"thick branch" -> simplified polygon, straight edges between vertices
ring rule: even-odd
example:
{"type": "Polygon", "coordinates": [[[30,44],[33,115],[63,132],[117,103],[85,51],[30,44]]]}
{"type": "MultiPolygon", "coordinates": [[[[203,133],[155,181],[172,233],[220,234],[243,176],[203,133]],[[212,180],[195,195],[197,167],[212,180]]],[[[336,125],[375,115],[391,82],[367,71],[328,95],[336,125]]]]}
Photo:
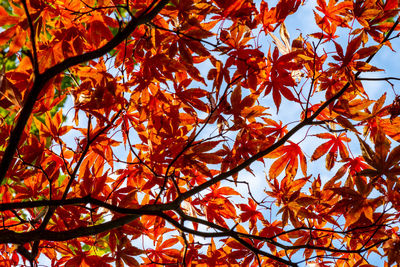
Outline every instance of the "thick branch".
{"type": "MultiPolygon", "coordinates": [[[[82,204],[90,204],[105,208],[114,212],[130,215],[102,224],[88,227],[82,227],[67,231],[57,232],[40,229],[24,233],[18,233],[6,229],[0,231],[0,243],[23,243],[33,241],[45,240],[54,241],[62,241],[84,236],[90,236],[122,226],[143,215],[150,215],[162,217],[181,231],[204,237],[231,237],[235,239],[240,243],[257,254],[261,254],[289,265],[296,266],[290,262],[255,248],[250,244],[241,238],[254,239],[270,243],[285,250],[309,249],[320,250],[339,253],[360,253],[368,250],[388,240],[389,239],[380,240],[366,247],[355,250],[338,249],[333,247],[324,247],[307,244],[294,246],[288,245],[284,245],[272,239],[277,237],[270,238],[255,235],[240,233],[231,229],[227,229],[211,222],[198,218],[192,217],[187,215],[180,210],[176,210],[185,222],[185,220],[198,223],[214,229],[221,232],[203,232],[186,227],[182,224],[162,212],[170,209],[167,204],[150,205],[141,207],[136,209],[132,208],[126,208],[115,206],[88,196],[84,197],[64,200],[47,200],[23,202],[6,203],[0,204],[0,211],[15,209],[29,208],[45,206],[60,206],[82,204]]],[[[346,234],[357,229],[345,231],[338,231],[322,229],[313,229],[305,227],[301,227],[284,232],[287,233],[294,231],[307,230],[346,234]]],[[[362,228],[376,227],[380,227],[385,225],[374,224],[362,228]]],[[[357,230],[363,229],[359,227],[357,230]]]]}
{"type": "Polygon", "coordinates": [[[64,241],[74,239],[80,237],[94,235],[120,227],[131,222],[136,219],[140,217],[139,215],[129,215],[116,219],[112,221],[97,225],[86,227],[80,227],[75,229],[64,231],[57,232],[53,231],[45,230],[35,230],[27,232],[19,233],[9,230],[0,230],[0,244],[10,243],[17,244],[22,244],[34,241],[44,240],[51,241],[64,241]]]}
{"type": "Polygon", "coordinates": [[[39,70],[37,54],[36,43],[35,33],[33,24],[32,19],[29,12],[27,5],[26,0],[22,0],[24,1],[21,1],[25,12],[30,30],[30,39],[32,47],[32,60],[33,70],[36,77],[39,73],[39,70]]]}
{"type": "Polygon", "coordinates": [[[154,212],[171,210],[170,205],[166,204],[149,205],[143,206],[139,208],[126,208],[113,205],[94,198],[90,196],[87,196],[79,198],[74,198],[62,200],[46,200],[30,201],[20,202],[4,203],[0,204],[0,211],[4,211],[16,209],[22,209],[40,207],[46,206],[53,207],[57,207],[69,205],[86,204],[90,204],[105,208],[114,212],[122,214],[137,215],[156,215],[156,213],[154,212]]]}

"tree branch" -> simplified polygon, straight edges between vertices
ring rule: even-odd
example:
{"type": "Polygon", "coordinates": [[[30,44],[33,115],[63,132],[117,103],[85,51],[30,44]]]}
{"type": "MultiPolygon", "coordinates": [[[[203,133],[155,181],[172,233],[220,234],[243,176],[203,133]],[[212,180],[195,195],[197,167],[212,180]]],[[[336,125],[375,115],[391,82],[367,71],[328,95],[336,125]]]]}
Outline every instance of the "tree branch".
{"type": "Polygon", "coordinates": [[[57,232],[48,230],[41,230],[41,229],[25,232],[20,233],[9,230],[8,229],[0,230],[0,244],[10,243],[15,244],[22,244],[34,241],[46,240],[49,241],[64,241],[74,239],[80,237],[89,236],[94,235],[117,228],[129,223],[136,219],[140,217],[140,215],[128,215],[102,224],[86,227],[80,227],[70,230],[57,232]]]}
{"type": "MultiPolygon", "coordinates": [[[[122,31],[119,31],[108,43],[96,50],[88,52],[82,55],[75,56],[67,59],[48,69],[43,73],[37,75],[35,78],[19,117],[15,126],[10,135],[9,141],[0,164],[0,184],[2,184],[8,169],[12,161],[22,133],[31,114],[35,103],[39,95],[45,87],[48,82],[57,75],[71,67],[90,60],[103,56],[129,37],[130,35],[137,27],[150,21],[156,16],[169,1],[170,0],[160,0],[152,9],[142,14],[137,18],[133,18],[122,31]]],[[[158,0],[153,0],[154,5],[158,0]]]]}

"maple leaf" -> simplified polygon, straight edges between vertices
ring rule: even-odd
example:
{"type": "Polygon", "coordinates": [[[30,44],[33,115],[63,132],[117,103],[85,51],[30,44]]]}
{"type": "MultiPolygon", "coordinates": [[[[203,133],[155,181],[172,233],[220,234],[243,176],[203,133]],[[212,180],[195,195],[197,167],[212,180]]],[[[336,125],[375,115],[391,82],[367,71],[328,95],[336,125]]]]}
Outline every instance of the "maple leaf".
{"type": "Polygon", "coordinates": [[[356,223],[362,219],[361,215],[365,216],[371,223],[374,222],[373,214],[376,208],[382,204],[382,198],[370,199],[366,198],[368,194],[372,191],[372,186],[364,186],[365,190],[362,192],[358,192],[350,188],[335,188],[329,189],[342,196],[342,199],[333,206],[330,212],[334,213],[339,209],[346,209],[345,214],[346,222],[345,227],[348,227],[356,223]]]}
{"type": "Polygon", "coordinates": [[[249,199],[248,201],[248,205],[246,204],[241,204],[240,203],[239,208],[244,212],[240,214],[240,217],[243,222],[250,220],[250,229],[252,229],[254,227],[257,220],[257,219],[262,220],[263,218],[263,216],[261,212],[257,211],[257,206],[253,199],[249,199]]]}
{"type": "Polygon", "coordinates": [[[324,14],[324,17],[320,17],[314,10],[315,19],[320,28],[324,31],[331,25],[333,26],[332,33],[335,33],[337,26],[344,27],[349,27],[348,22],[350,19],[350,14],[349,12],[352,8],[353,3],[350,1],[344,1],[338,2],[334,0],[329,0],[328,5],[325,0],[318,0],[317,2],[318,6],[315,8],[319,11],[324,14]]]}
{"type": "Polygon", "coordinates": [[[362,59],[371,55],[375,53],[379,49],[376,46],[361,48],[357,50],[360,46],[362,42],[362,34],[360,34],[350,41],[344,54],[343,49],[337,42],[334,42],[338,55],[332,58],[342,63],[340,65],[331,63],[331,65],[335,67],[338,71],[344,71],[348,76],[350,80],[353,80],[353,76],[352,71],[363,72],[370,72],[381,71],[383,70],[371,65],[367,62],[358,60],[358,59],[362,59]]]}
{"type": "Polygon", "coordinates": [[[324,134],[319,134],[315,135],[319,138],[326,139],[330,140],[325,143],[316,148],[316,149],[311,157],[312,162],[313,161],[318,159],[327,153],[326,162],[326,167],[329,171],[334,166],[337,156],[337,152],[339,151],[341,158],[344,159],[348,158],[349,155],[348,150],[343,142],[347,142],[351,141],[346,135],[342,133],[338,135],[330,134],[326,133],[324,134]]]}
{"type": "Polygon", "coordinates": [[[281,1],[276,5],[275,12],[275,16],[278,22],[280,22],[284,20],[287,16],[297,11],[297,10],[302,2],[301,0],[283,0],[285,1],[281,1]]]}
{"type": "Polygon", "coordinates": [[[396,235],[394,235],[394,237],[386,242],[385,243],[383,247],[384,250],[386,255],[388,256],[388,264],[391,265],[394,263],[399,264],[400,264],[400,259],[399,250],[398,250],[400,247],[399,241],[399,237],[396,235]]]}
{"type": "Polygon", "coordinates": [[[269,176],[273,179],[276,177],[285,169],[286,174],[290,177],[294,177],[297,173],[298,164],[300,163],[302,172],[306,177],[307,167],[306,158],[301,149],[298,145],[292,142],[289,142],[289,145],[283,146],[277,149],[273,152],[267,155],[268,158],[278,158],[271,166],[269,172],[269,176]]]}

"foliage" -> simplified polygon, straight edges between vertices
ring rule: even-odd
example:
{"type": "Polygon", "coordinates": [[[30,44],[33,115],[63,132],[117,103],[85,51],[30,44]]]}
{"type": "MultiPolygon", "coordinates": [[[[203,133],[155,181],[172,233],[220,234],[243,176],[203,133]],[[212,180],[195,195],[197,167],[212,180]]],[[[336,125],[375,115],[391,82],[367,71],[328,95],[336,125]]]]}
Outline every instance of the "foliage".
{"type": "Polygon", "coordinates": [[[398,0],[342,1],[318,0],[313,8],[315,32],[301,34],[291,42],[289,18],[299,15],[313,1],[295,0],[266,1],[236,0],[96,0],[71,1],[17,0],[1,1],[0,12],[0,141],[0,188],[1,204],[0,254],[2,267],[26,263],[35,266],[48,258],[52,266],[155,266],[159,265],[208,266],[295,266],[313,263],[318,266],[370,266],[371,259],[385,260],[385,266],[400,264],[400,181],[400,99],[395,90],[395,83],[399,78],[369,73],[382,71],[381,67],[372,65],[372,59],[384,51],[396,58],[392,45],[399,35],[398,0]],[[378,97],[372,89],[375,81],[384,82],[378,97]],[[266,172],[265,178],[260,177],[260,168],[266,172]]]}

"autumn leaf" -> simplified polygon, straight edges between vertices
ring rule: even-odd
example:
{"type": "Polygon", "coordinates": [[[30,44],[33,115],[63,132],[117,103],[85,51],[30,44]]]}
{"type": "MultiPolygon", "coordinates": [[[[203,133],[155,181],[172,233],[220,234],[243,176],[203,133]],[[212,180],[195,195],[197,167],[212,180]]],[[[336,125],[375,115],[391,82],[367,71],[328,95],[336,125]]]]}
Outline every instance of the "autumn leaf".
{"type": "Polygon", "coordinates": [[[251,226],[250,224],[250,229],[254,227],[257,220],[258,219],[263,219],[263,216],[261,212],[257,211],[257,206],[253,199],[249,199],[248,201],[248,205],[246,204],[241,204],[240,203],[239,208],[244,212],[240,214],[240,217],[243,222],[250,220],[251,226]]]}
{"type": "Polygon", "coordinates": [[[289,145],[283,146],[279,148],[273,152],[266,156],[269,158],[278,158],[271,166],[269,171],[269,175],[272,179],[276,177],[285,169],[286,175],[293,177],[297,174],[297,169],[300,162],[302,173],[306,176],[307,169],[307,165],[305,156],[299,146],[293,142],[289,142],[289,145]]]}
{"type": "Polygon", "coordinates": [[[317,5],[316,9],[325,15],[323,17],[319,16],[317,12],[314,11],[315,19],[318,25],[324,31],[331,25],[333,26],[332,33],[335,33],[337,26],[344,27],[349,27],[348,22],[350,18],[348,11],[352,9],[352,2],[348,1],[343,1],[339,3],[333,0],[329,0],[327,4],[325,0],[317,0],[318,7],[317,5]]]}
{"type": "Polygon", "coordinates": [[[326,162],[326,166],[327,170],[331,170],[334,165],[339,151],[339,153],[342,159],[346,159],[349,155],[348,150],[344,142],[352,141],[343,134],[336,135],[330,134],[317,134],[316,137],[324,139],[328,139],[329,141],[317,147],[312,156],[311,159],[313,161],[318,159],[327,153],[326,162]]]}

